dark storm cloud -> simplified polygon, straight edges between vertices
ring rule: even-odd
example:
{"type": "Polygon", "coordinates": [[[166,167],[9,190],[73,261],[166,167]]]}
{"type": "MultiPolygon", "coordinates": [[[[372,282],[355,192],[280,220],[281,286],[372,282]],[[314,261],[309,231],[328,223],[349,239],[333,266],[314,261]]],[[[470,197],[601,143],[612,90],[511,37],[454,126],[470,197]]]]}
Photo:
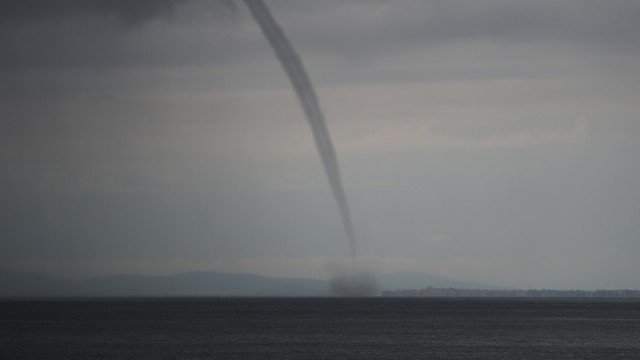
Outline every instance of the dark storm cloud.
{"type": "Polygon", "coordinates": [[[127,25],[137,25],[156,18],[170,15],[175,12],[177,7],[194,0],[137,0],[133,1],[127,0],[59,0],[55,1],[37,0],[6,0],[0,6],[0,22],[40,22],[55,21],[82,16],[98,16],[116,19],[127,25]]]}
{"type": "Polygon", "coordinates": [[[544,41],[555,41],[565,43],[596,44],[636,51],[640,49],[640,39],[636,36],[640,31],[640,3],[632,1],[548,1],[524,2],[483,0],[475,1],[454,0],[450,1],[413,1],[360,3],[316,9],[290,8],[283,3],[276,1],[277,11],[282,14],[284,26],[291,29],[292,37],[307,48],[317,47],[324,52],[330,51],[343,56],[357,57],[397,50],[421,51],[426,46],[444,44],[460,41],[477,41],[481,40],[513,42],[544,41]],[[303,21],[298,19],[306,14],[308,18],[303,21]],[[404,14],[400,19],[396,14],[404,14]]]}
{"type": "MultiPolygon", "coordinates": [[[[590,1],[556,1],[516,2],[504,0],[454,1],[365,1],[293,2],[276,0],[269,3],[287,31],[291,33],[292,41],[306,57],[330,54],[346,60],[362,60],[374,55],[421,52],[432,46],[478,41],[519,45],[537,41],[556,42],[568,47],[596,46],[615,51],[639,51],[640,44],[640,2],[617,0],[604,2],[590,1]]],[[[98,0],[76,1],[68,0],[52,2],[31,0],[25,1],[12,0],[3,2],[0,9],[0,67],[87,66],[178,65],[229,60],[245,42],[245,48],[255,48],[256,37],[236,38],[234,45],[212,47],[212,33],[197,34],[185,39],[175,32],[172,37],[166,33],[131,37],[129,31],[155,20],[187,13],[186,22],[193,20],[190,16],[204,16],[208,25],[220,23],[218,32],[231,31],[224,17],[251,21],[245,14],[228,15],[234,11],[233,2],[222,0],[210,1],[200,0],[118,1],[98,0]]],[[[252,53],[243,55],[247,58],[257,56],[252,53]]]]}
{"type": "Polygon", "coordinates": [[[175,64],[192,63],[193,58],[203,53],[204,46],[191,46],[194,40],[176,39],[170,35],[163,39],[155,35],[144,34],[131,37],[134,32],[144,30],[142,26],[156,20],[179,20],[180,24],[190,23],[197,19],[211,22],[228,16],[234,12],[233,2],[224,0],[158,0],[124,1],[95,0],[79,1],[75,0],[47,1],[29,0],[25,1],[9,0],[0,4],[0,67],[18,68],[48,67],[99,66],[110,65],[175,64]],[[181,44],[187,44],[187,48],[181,48],[181,44]]]}
{"type": "MultiPolygon", "coordinates": [[[[306,40],[301,46],[321,46],[327,50],[342,51],[349,48],[347,55],[357,55],[361,52],[383,51],[397,47],[414,46],[418,43],[434,44],[455,40],[469,40],[486,38],[523,41],[539,39],[603,43],[638,48],[640,41],[636,35],[640,30],[640,3],[634,1],[616,0],[604,2],[598,1],[550,1],[522,2],[485,0],[477,1],[452,0],[448,1],[397,1],[301,2],[273,1],[269,3],[283,20],[284,26],[292,30],[292,37],[306,40]]],[[[11,0],[3,2],[0,8],[0,20],[5,30],[15,26],[91,17],[113,19],[124,25],[139,25],[151,20],[174,15],[179,8],[188,5],[219,13],[234,8],[233,1],[173,0],[158,0],[124,1],[92,0],[82,1],[66,0],[53,2],[32,0],[23,1],[11,0]]]]}

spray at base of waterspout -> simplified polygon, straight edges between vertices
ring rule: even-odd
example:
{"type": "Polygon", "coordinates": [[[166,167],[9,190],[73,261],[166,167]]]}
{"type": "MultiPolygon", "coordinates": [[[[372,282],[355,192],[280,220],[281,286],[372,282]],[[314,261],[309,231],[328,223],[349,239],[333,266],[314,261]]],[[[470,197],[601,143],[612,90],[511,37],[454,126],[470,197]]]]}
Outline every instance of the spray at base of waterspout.
{"type": "Polygon", "coordinates": [[[363,265],[362,262],[367,260],[361,258],[359,262],[358,257],[352,256],[350,262],[346,259],[338,263],[331,262],[328,265],[331,275],[329,281],[330,291],[333,296],[355,297],[364,297],[377,296],[379,292],[375,275],[367,265],[363,265]]]}

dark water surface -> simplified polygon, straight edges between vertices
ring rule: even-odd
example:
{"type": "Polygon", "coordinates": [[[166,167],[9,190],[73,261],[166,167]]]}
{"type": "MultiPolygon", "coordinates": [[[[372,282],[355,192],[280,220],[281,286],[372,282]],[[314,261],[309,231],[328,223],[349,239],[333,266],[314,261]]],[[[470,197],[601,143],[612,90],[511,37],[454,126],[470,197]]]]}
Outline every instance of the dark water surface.
{"type": "Polygon", "coordinates": [[[640,299],[496,299],[430,298],[109,298],[100,299],[0,300],[0,359],[346,359],[581,359],[640,359],[640,299]]]}

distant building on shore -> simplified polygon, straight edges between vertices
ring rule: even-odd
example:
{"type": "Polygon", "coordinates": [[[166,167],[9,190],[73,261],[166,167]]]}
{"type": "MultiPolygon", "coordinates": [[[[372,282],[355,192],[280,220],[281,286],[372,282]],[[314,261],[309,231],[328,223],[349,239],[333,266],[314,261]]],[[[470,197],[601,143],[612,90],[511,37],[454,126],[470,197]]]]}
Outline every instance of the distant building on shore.
{"type": "Polygon", "coordinates": [[[538,290],[534,289],[530,290],[513,290],[509,289],[501,290],[473,289],[439,288],[428,287],[420,289],[408,289],[388,290],[382,291],[382,296],[415,297],[570,297],[593,298],[640,298],[640,290],[556,290],[544,289],[538,290]]]}

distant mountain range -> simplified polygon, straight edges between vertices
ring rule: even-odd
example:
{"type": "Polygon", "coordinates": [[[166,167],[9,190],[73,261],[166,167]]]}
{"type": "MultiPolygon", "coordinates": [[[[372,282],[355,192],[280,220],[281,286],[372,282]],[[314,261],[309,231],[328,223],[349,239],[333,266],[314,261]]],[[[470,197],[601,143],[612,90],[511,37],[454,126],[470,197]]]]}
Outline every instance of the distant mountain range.
{"type": "MultiPolygon", "coordinates": [[[[78,296],[331,296],[329,282],[315,279],[279,278],[249,274],[210,272],[190,272],[166,276],[116,275],[78,280],[63,279],[30,272],[14,272],[0,271],[0,297],[78,296]]],[[[479,283],[465,282],[424,273],[407,272],[373,273],[378,290],[413,289],[430,287],[451,287],[463,289],[505,289],[502,287],[479,283]]]]}

